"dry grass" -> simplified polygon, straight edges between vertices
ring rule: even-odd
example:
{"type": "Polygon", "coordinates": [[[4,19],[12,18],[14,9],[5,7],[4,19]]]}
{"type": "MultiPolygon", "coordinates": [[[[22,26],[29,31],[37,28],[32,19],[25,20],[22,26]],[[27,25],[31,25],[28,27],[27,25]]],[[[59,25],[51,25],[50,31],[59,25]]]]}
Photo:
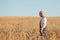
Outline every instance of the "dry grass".
{"type": "MultiPolygon", "coordinates": [[[[38,17],[0,17],[0,40],[41,40],[40,34],[39,31],[39,22],[40,18],[38,17]]],[[[44,40],[60,40],[60,17],[47,17],[48,21],[47,25],[48,23],[47,27],[46,36],[44,40]]]]}

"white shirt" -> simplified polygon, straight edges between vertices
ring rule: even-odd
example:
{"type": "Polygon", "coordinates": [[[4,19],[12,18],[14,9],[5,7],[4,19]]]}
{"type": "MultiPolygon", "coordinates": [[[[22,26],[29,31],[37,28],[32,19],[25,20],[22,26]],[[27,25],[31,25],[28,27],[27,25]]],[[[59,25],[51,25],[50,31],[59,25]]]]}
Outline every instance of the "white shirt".
{"type": "Polygon", "coordinates": [[[47,20],[45,16],[41,18],[43,19],[40,20],[41,26],[41,28],[44,23],[44,28],[45,28],[47,24],[47,20]]]}

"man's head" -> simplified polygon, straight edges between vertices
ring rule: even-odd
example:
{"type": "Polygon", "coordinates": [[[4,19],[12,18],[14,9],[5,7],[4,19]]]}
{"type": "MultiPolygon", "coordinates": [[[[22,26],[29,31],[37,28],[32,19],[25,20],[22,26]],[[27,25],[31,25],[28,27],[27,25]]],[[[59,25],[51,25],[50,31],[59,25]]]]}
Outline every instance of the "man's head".
{"type": "Polygon", "coordinates": [[[42,11],[40,11],[39,14],[40,17],[43,17],[44,16],[44,12],[42,11]]]}

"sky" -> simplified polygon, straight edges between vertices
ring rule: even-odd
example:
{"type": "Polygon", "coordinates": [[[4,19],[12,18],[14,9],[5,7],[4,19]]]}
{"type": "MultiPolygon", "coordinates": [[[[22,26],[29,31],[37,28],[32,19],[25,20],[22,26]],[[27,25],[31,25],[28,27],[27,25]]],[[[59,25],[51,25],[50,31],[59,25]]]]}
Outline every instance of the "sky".
{"type": "Polygon", "coordinates": [[[45,14],[45,16],[60,16],[60,0],[0,0],[0,16],[39,16],[39,11],[43,10],[45,14]]]}

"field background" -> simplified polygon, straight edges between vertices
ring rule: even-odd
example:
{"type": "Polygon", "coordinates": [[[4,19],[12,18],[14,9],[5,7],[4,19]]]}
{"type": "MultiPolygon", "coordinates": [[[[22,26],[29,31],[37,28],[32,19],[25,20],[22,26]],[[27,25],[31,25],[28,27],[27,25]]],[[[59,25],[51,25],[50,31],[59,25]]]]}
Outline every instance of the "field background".
{"type": "MultiPolygon", "coordinates": [[[[40,34],[39,31],[39,22],[40,18],[38,17],[0,17],[0,40],[41,40],[40,34]]],[[[60,40],[60,17],[47,17],[47,22],[48,20],[47,27],[46,36],[44,40],[60,40]]]]}

